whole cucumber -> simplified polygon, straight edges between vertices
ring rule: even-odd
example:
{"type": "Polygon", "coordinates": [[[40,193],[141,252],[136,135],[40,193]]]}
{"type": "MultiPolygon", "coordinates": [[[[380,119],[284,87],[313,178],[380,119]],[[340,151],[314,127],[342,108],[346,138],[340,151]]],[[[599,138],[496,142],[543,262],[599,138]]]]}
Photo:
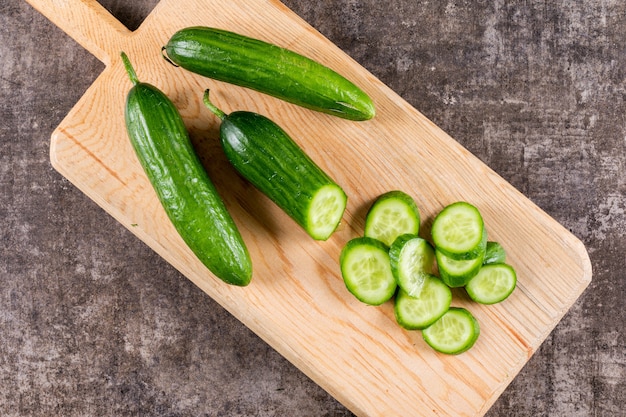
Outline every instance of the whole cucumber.
{"type": "Polygon", "coordinates": [[[252,266],[250,256],[238,229],[194,150],[183,121],[176,107],[164,93],[152,85],[140,82],[126,54],[122,52],[122,59],[133,85],[127,95],[125,113],[125,121],[130,140],[140,162],[170,220],[184,241],[205,266],[215,275],[227,283],[240,286],[249,285],[252,275],[252,266]]]}
{"type": "Polygon", "coordinates": [[[347,197],[343,190],[315,163],[281,127],[266,117],[256,113],[244,111],[233,112],[227,115],[209,101],[209,90],[205,90],[204,103],[213,113],[221,119],[220,132],[220,141],[228,160],[239,173],[274,202],[303,228],[312,237],[317,240],[327,240],[338,227],[346,207],[347,197]]]}
{"type": "Polygon", "coordinates": [[[336,72],[318,62],[294,52],[276,45],[228,31],[207,27],[189,27],[176,32],[162,49],[167,53],[166,58],[176,65],[195,73],[214,79],[249,88],[310,109],[357,121],[371,119],[375,114],[374,104],[368,95],[353,83],[336,72]]]}

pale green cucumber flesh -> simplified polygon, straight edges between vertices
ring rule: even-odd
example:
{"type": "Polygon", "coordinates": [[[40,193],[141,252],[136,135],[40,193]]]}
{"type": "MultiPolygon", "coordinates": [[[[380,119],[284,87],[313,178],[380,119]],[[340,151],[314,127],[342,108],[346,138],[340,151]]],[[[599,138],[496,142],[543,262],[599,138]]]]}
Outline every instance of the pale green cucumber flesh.
{"type": "Polygon", "coordinates": [[[329,184],[320,188],[312,198],[308,212],[306,229],[313,238],[319,240],[326,240],[337,228],[342,218],[347,202],[347,198],[345,193],[337,184],[329,184]]]}
{"type": "Polygon", "coordinates": [[[479,336],[480,332],[479,324],[472,314],[467,309],[458,307],[451,307],[446,313],[431,325],[422,331],[423,337],[427,344],[437,351],[442,353],[456,355],[464,352],[471,348],[475,343],[479,336]]]}
{"type": "Polygon", "coordinates": [[[435,247],[447,256],[453,259],[460,260],[476,258],[485,248],[487,242],[483,219],[478,209],[469,203],[463,202],[457,202],[447,206],[436,216],[431,229],[432,236],[435,247]]]}
{"type": "Polygon", "coordinates": [[[379,241],[365,237],[359,237],[351,240],[344,247],[340,256],[340,266],[343,279],[348,290],[360,301],[369,305],[379,305],[391,299],[396,291],[397,286],[391,270],[389,256],[386,246],[379,241]]]}
{"type": "Polygon", "coordinates": [[[379,196],[369,209],[366,218],[364,235],[370,237],[380,240],[388,246],[391,246],[397,237],[404,234],[418,234],[420,226],[420,215],[418,207],[412,197],[402,191],[394,190],[379,196]]]}
{"type": "Polygon", "coordinates": [[[513,267],[507,264],[501,263],[491,263],[482,267],[475,277],[471,279],[466,286],[466,290],[471,299],[482,304],[493,304],[501,302],[508,298],[515,288],[517,281],[516,273],[513,267]]]}
{"type": "Polygon", "coordinates": [[[415,297],[411,296],[401,289],[398,292],[395,299],[394,312],[397,322],[404,328],[410,330],[417,330],[426,328],[437,320],[449,309],[452,298],[452,294],[450,288],[438,278],[432,275],[426,275],[423,286],[418,296],[415,297]]]}
{"type": "Polygon", "coordinates": [[[410,295],[414,297],[419,295],[426,279],[426,276],[433,273],[434,267],[435,253],[430,243],[416,235],[410,234],[405,234],[398,237],[391,246],[389,252],[391,263],[392,271],[399,287],[410,295]]]}

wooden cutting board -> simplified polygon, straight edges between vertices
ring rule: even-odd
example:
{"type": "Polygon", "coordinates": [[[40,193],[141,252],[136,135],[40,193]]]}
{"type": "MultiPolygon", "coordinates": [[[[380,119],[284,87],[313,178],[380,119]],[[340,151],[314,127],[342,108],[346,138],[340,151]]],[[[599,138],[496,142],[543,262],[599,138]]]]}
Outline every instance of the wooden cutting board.
{"type": "Polygon", "coordinates": [[[585,249],[579,240],[318,32],[276,0],[162,0],[137,31],[130,32],[94,0],[26,0],[98,58],[107,66],[51,136],[51,160],[54,167],[93,200],[349,409],[359,416],[479,416],[485,413],[591,281],[591,265],[585,249]],[[394,321],[392,303],[372,308],[359,303],[344,287],[338,264],[339,251],[348,240],[362,234],[366,209],[379,194],[397,188],[414,196],[423,214],[423,236],[427,236],[433,216],[445,205],[462,199],[477,205],[484,215],[490,239],[498,241],[508,250],[508,262],[518,270],[519,286],[511,297],[499,305],[486,307],[471,303],[461,291],[455,292],[453,305],[468,307],[480,322],[482,333],[473,350],[455,357],[435,353],[423,341],[420,333],[402,330],[394,321]],[[123,119],[125,96],[131,86],[118,55],[122,50],[128,54],[142,81],[152,83],[168,94],[179,108],[209,172],[247,242],[255,268],[253,282],[246,288],[227,286],[203,267],[180,239],[166,217],[128,142],[123,119]],[[279,44],[320,61],[348,77],[370,94],[377,107],[377,117],[367,122],[353,122],[310,111],[249,90],[202,78],[170,65],[162,58],[160,48],[177,29],[193,25],[215,26],[279,44]],[[338,231],[326,243],[312,240],[268,200],[234,173],[219,149],[217,119],[204,108],[200,98],[205,88],[211,88],[213,101],[226,111],[249,110],[264,114],[283,126],[314,160],[342,185],[350,198],[346,214],[338,231]]]}

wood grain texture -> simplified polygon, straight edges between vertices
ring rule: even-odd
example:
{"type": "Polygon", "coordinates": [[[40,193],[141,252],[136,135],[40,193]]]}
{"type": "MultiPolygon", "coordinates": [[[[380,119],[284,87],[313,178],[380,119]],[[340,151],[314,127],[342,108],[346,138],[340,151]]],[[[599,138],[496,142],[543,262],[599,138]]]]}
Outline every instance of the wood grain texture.
{"type": "Polygon", "coordinates": [[[103,62],[107,67],[58,127],[51,141],[51,161],[57,170],[181,272],[358,416],[427,415],[476,416],[483,415],[591,281],[591,265],[582,243],[479,160],[278,1],[163,0],[135,32],[128,31],[93,0],[56,1],[27,0],[103,62]],[[457,357],[439,355],[426,346],[419,332],[405,332],[395,323],[392,306],[367,307],[348,294],[338,270],[339,250],[350,239],[362,234],[365,211],[378,195],[395,188],[413,195],[423,214],[423,235],[427,237],[432,218],[444,205],[461,199],[474,203],[484,215],[490,238],[503,244],[518,275],[519,287],[504,304],[486,307],[473,304],[458,290],[452,304],[469,308],[481,323],[482,335],[473,349],[457,357]],[[163,89],[180,110],[207,169],[235,219],[250,250],[255,270],[252,284],[245,288],[227,286],[205,269],[184,244],[167,219],[127,140],[123,116],[125,97],[130,85],[118,55],[122,49],[128,54],[142,80],[163,89]],[[377,116],[371,121],[353,122],[306,110],[256,92],[199,77],[165,63],[159,49],[177,29],[192,25],[216,26],[279,44],[315,59],[345,75],[371,95],[377,107],[377,116]],[[215,104],[227,112],[242,109],[263,113],[285,128],[310,156],[344,188],[349,198],[347,212],[337,233],[326,242],[315,242],[274,205],[234,173],[219,149],[217,119],[202,106],[201,95],[210,86],[215,104]]]}

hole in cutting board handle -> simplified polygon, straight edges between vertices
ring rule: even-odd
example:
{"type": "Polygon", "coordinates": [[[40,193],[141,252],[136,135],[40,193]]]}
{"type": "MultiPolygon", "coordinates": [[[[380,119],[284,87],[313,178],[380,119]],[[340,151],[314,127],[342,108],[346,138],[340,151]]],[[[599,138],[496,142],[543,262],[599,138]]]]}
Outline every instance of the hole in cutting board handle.
{"type": "Polygon", "coordinates": [[[137,2],[125,0],[98,0],[98,2],[127,28],[131,31],[136,30],[159,2],[159,0],[156,0],[137,2]]]}

